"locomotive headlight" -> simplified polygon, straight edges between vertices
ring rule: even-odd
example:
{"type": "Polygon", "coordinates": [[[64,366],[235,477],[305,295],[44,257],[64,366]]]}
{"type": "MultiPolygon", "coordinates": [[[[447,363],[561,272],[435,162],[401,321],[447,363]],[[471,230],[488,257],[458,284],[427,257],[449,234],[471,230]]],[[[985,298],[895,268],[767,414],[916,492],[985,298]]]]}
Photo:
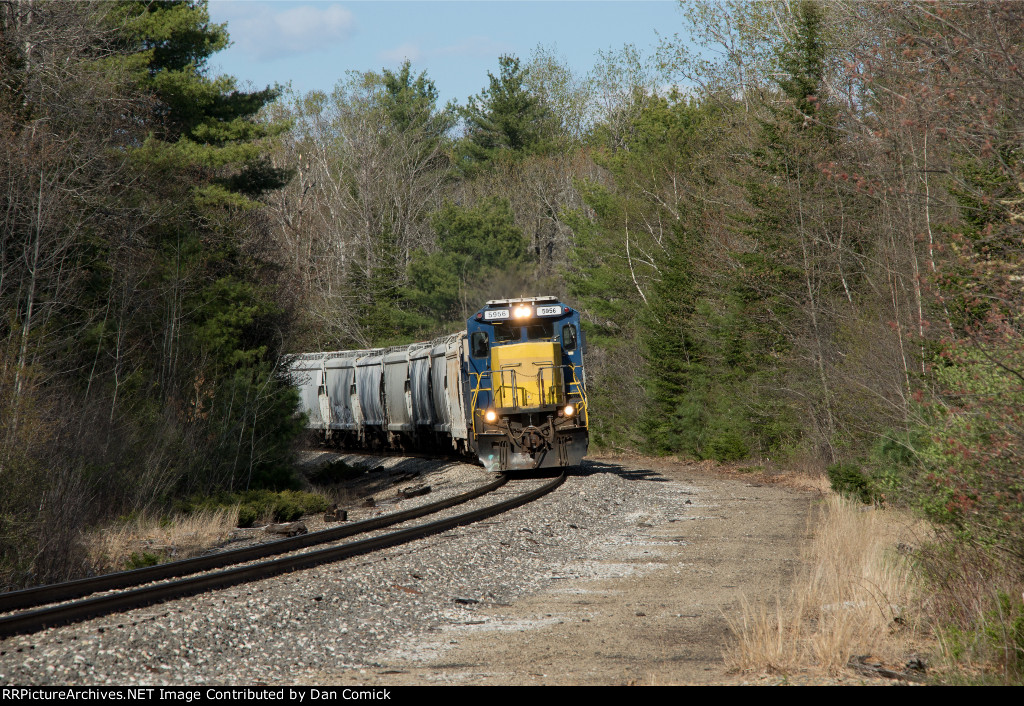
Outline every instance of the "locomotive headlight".
{"type": "Polygon", "coordinates": [[[485,419],[488,423],[494,423],[497,419],[497,413],[493,410],[487,410],[484,415],[485,419]]]}
{"type": "Polygon", "coordinates": [[[567,417],[570,417],[574,414],[575,410],[574,406],[570,404],[571,405],[567,405],[564,409],[564,412],[567,417]]]}
{"type": "Polygon", "coordinates": [[[515,318],[521,319],[522,318],[527,318],[531,316],[532,312],[530,306],[518,306],[514,311],[515,318]]]}

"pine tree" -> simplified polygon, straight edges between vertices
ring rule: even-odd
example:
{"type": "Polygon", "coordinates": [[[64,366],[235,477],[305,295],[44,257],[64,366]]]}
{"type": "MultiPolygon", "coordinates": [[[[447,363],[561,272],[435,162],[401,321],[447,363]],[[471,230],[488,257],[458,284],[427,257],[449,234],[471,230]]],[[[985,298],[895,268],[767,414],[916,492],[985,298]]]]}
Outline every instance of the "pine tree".
{"type": "Polygon", "coordinates": [[[749,247],[733,256],[739,270],[732,286],[738,314],[748,322],[743,367],[750,371],[745,383],[749,420],[759,448],[764,453],[799,443],[803,432],[817,430],[810,443],[828,459],[836,431],[827,377],[829,342],[825,327],[826,311],[836,283],[831,272],[823,272],[819,263],[833,212],[827,201],[832,193],[825,183],[819,166],[832,157],[832,111],[823,103],[821,86],[828,51],[822,9],[816,2],[805,1],[795,6],[794,35],[782,45],[775,58],[780,70],[774,79],[781,94],[761,120],[758,146],[751,152],[753,170],[745,185],[750,214],[737,219],[749,240],[749,247]]]}
{"type": "Polygon", "coordinates": [[[614,184],[581,183],[576,186],[593,215],[589,218],[578,212],[566,215],[566,222],[573,228],[575,240],[570,256],[572,267],[566,279],[585,317],[587,335],[602,352],[602,367],[595,366],[595,391],[591,393],[597,441],[608,443],[643,443],[661,451],[696,453],[702,440],[704,378],[699,369],[704,355],[695,332],[694,312],[705,287],[698,273],[705,270],[700,194],[711,179],[698,155],[712,143],[724,114],[711,104],[699,104],[677,96],[646,96],[617,136],[603,145],[598,159],[613,174],[614,184]]]}
{"type": "Polygon", "coordinates": [[[381,92],[379,102],[380,108],[389,121],[391,130],[396,135],[412,132],[423,132],[427,137],[422,149],[431,150],[443,139],[454,125],[454,109],[449,106],[439,111],[437,103],[438,95],[434,82],[428,78],[425,71],[413,77],[410,61],[406,60],[397,73],[384,68],[380,77],[381,92]]]}
{"type": "MultiPolygon", "coordinates": [[[[286,320],[273,292],[275,271],[259,241],[262,227],[259,196],[284,184],[289,174],[273,167],[267,156],[268,143],[288,126],[257,119],[261,109],[279,94],[275,87],[253,92],[238,91],[233,78],[208,76],[207,60],[229,42],[225,26],[211,23],[205,1],[186,2],[121,2],[111,6],[109,21],[119,40],[119,52],[105,61],[118,66],[151,101],[147,139],[131,151],[142,182],[151,185],[139,209],[151,217],[143,233],[146,247],[135,252],[133,266],[149,273],[134,285],[152,294],[148,308],[125,321],[150,330],[149,366],[157,382],[152,388],[165,406],[180,409],[177,422],[185,427],[202,428],[211,447],[182,469],[192,468],[182,487],[205,488],[246,486],[274,477],[281,480],[290,440],[297,430],[290,414],[295,395],[276,367],[286,320]]],[[[143,336],[142,329],[128,335],[143,336]]]]}
{"type": "Polygon", "coordinates": [[[506,158],[541,152],[546,148],[544,136],[551,133],[547,125],[554,118],[540,100],[527,89],[526,80],[528,69],[521,67],[519,59],[513,56],[504,55],[499,58],[500,72],[497,77],[488,71],[489,86],[478,95],[471,97],[463,112],[466,123],[466,138],[462,145],[465,157],[472,162],[482,163],[500,157],[506,158]]]}
{"type": "Polygon", "coordinates": [[[696,235],[681,224],[675,227],[666,245],[666,256],[660,265],[661,277],[652,288],[651,305],[644,319],[643,337],[646,366],[644,381],[649,403],[640,428],[649,445],[656,451],[662,453],[680,452],[697,457],[703,456],[707,418],[704,399],[706,385],[703,356],[694,333],[695,317],[700,290],[695,275],[697,252],[696,235]]]}
{"type": "Polygon", "coordinates": [[[515,223],[510,202],[495,197],[484,199],[470,209],[448,202],[431,216],[431,223],[437,235],[437,251],[431,253],[417,252],[409,265],[408,300],[422,316],[421,324],[426,332],[435,332],[450,324],[462,321],[485,300],[505,296],[511,291],[521,291],[528,278],[527,241],[515,223]]]}

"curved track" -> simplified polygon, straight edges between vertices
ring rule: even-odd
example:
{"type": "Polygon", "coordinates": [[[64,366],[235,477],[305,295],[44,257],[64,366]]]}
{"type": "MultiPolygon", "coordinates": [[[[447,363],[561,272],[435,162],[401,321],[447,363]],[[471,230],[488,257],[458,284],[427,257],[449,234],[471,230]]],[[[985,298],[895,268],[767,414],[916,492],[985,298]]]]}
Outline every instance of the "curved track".
{"type": "MultiPolygon", "coordinates": [[[[310,552],[122,592],[0,617],[0,637],[29,633],[51,627],[269,577],[382,549],[493,516],[527,503],[552,491],[563,483],[566,477],[564,473],[534,490],[477,510],[383,535],[310,552]]],[[[501,476],[493,482],[469,492],[443,501],[342,527],[215,555],[73,582],[30,589],[0,596],[0,611],[4,611],[77,597],[98,591],[131,586],[176,577],[277,554],[396,524],[444,509],[492,491],[505,483],[508,478],[501,476]]]]}
{"type": "Polygon", "coordinates": [[[72,599],[98,592],[125,588],[183,576],[264,558],[356,535],[365,532],[383,528],[430,514],[462,503],[493,491],[507,482],[507,476],[501,476],[481,487],[453,497],[404,511],[373,518],[322,531],[210,555],[63,583],[36,587],[0,595],[0,613],[72,599]]]}

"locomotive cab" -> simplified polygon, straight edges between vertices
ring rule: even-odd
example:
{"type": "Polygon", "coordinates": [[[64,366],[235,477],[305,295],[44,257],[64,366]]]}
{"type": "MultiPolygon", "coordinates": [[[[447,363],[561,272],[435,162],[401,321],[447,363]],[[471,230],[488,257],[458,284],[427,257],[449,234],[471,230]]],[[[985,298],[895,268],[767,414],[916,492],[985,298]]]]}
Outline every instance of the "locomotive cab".
{"type": "Polygon", "coordinates": [[[470,414],[472,421],[472,440],[481,463],[490,470],[499,471],[579,465],[587,450],[587,404],[583,363],[583,338],[579,326],[579,313],[551,296],[534,298],[491,300],[467,322],[470,414]]]}

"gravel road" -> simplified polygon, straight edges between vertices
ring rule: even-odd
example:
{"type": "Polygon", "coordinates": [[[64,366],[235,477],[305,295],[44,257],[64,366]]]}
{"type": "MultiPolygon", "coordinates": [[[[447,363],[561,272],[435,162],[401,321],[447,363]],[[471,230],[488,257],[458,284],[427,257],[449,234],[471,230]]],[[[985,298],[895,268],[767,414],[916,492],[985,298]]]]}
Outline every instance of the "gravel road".
{"type": "MultiPolygon", "coordinates": [[[[714,682],[726,679],[720,653],[730,636],[725,615],[734,612],[742,594],[750,600],[774,602],[775,590],[789,579],[798,561],[814,496],[739,474],[719,474],[691,465],[652,459],[590,459],[552,495],[496,518],[371,555],[130,612],[0,641],[0,684],[236,685],[241,684],[598,684],[714,682]]],[[[424,502],[486,482],[489,476],[476,466],[388,458],[377,462],[378,473],[415,474],[435,492],[416,501],[424,502]]],[[[386,482],[375,484],[379,500],[394,495],[386,482]]],[[[537,485],[537,477],[512,482],[537,485]]]]}

